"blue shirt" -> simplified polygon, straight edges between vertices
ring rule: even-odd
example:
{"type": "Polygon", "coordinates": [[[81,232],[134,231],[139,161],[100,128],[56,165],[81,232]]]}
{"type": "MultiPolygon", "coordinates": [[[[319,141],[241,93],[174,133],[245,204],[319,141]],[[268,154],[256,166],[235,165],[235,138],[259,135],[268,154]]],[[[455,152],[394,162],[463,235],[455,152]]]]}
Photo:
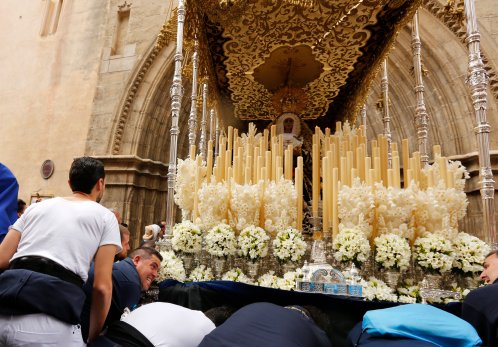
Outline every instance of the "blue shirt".
{"type": "Polygon", "coordinates": [[[255,346],[260,347],[270,346],[303,347],[307,346],[314,347],[320,347],[331,346],[330,341],[324,331],[319,328],[313,321],[297,311],[288,309],[271,303],[256,303],[245,306],[236,312],[222,324],[204,337],[199,347],[251,347],[255,346]]]}
{"type": "MultiPolygon", "coordinates": [[[[116,321],[119,321],[124,309],[127,307],[131,309],[135,308],[139,303],[142,289],[139,275],[131,258],[127,258],[113,264],[112,280],[113,288],[111,305],[104,326],[107,326],[116,321]]],[[[81,321],[83,339],[86,341],[88,335],[92,292],[94,276],[94,266],[92,266],[89,273],[89,278],[83,288],[87,297],[83,310],[81,321]]]]}
{"type": "Polygon", "coordinates": [[[7,234],[9,228],[17,219],[17,207],[18,191],[19,187],[16,179],[12,172],[4,165],[0,163],[0,244],[6,234],[7,234]]]}
{"type": "Polygon", "coordinates": [[[466,297],[462,306],[462,318],[474,326],[482,340],[484,346],[498,346],[498,280],[495,280],[494,283],[471,291],[466,297]]]}

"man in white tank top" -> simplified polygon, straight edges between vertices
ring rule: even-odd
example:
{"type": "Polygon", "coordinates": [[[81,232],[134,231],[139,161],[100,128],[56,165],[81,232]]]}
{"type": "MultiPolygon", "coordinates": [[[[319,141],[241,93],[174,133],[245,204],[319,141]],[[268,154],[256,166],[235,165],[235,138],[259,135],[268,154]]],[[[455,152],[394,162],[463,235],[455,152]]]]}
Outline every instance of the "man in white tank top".
{"type": "Polygon", "coordinates": [[[67,197],[50,199],[30,206],[9,231],[0,247],[0,271],[5,270],[0,276],[0,346],[70,346],[82,343],[77,326],[85,295],[81,287],[87,279],[91,261],[95,261],[95,273],[89,340],[94,339],[101,329],[110,306],[112,291],[112,266],[115,254],[121,251],[121,244],[118,223],[113,213],[99,204],[105,189],[105,174],[103,164],[98,160],[88,157],[74,159],[69,174],[69,183],[73,194],[67,197]]]}

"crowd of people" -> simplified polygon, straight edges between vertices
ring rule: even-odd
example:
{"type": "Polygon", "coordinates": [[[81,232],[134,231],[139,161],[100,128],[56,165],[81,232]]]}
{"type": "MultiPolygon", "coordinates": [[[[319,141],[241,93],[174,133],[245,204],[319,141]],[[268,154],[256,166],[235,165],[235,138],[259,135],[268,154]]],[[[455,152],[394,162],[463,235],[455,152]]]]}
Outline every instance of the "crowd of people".
{"type": "MultiPolygon", "coordinates": [[[[147,226],[140,247],[130,252],[130,231],[122,221],[118,211],[106,208],[99,203],[105,191],[105,170],[101,161],[88,157],[74,159],[69,172],[69,184],[72,194],[28,205],[18,198],[18,185],[14,176],[5,166],[0,164],[0,346],[180,346],[184,347],[193,346],[332,346],[326,332],[329,322],[325,313],[319,307],[308,305],[281,306],[265,302],[256,302],[237,309],[227,306],[216,307],[202,312],[170,303],[160,302],[141,305],[142,293],[148,290],[157,277],[163,258],[154,247],[154,242],[164,234],[165,223],[161,222],[147,226]]],[[[498,294],[498,250],[486,256],[481,279],[490,285],[473,290],[466,298],[462,306],[461,318],[426,305],[404,305],[387,312],[368,312],[350,334],[349,341],[352,346],[442,346],[469,346],[473,345],[498,346],[498,305],[494,295],[498,294]],[[421,319],[410,319],[394,329],[387,329],[390,316],[401,322],[406,317],[428,317],[421,319]],[[439,320],[446,324],[433,331],[439,320]],[[379,323],[388,332],[379,333],[379,323]],[[409,321],[424,322],[415,327],[409,321]]]]}

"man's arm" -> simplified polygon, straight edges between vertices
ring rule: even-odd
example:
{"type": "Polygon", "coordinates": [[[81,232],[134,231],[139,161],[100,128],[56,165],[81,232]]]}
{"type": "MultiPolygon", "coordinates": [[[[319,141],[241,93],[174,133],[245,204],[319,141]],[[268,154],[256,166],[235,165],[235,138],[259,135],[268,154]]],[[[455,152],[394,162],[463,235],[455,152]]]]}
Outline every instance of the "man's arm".
{"type": "Polygon", "coordinates": [[[110,307],[112,296],[112,268],[113,262],[117,249],[116,245],[106,245],[99,247],[95,257],[94,274],[94,280],[92,292],[92,300],[90,310],[90,317],[88,339],[88,343],[98,336],[102,329],[110,307]]]}
{"type": "Polygon", "coordinates": [[[8,268],[10,260],[16,251],[21,238],[21,233],[14,229],[10,229],[3,241],[0,245],[0,270],[4,270],[8,268]]]}

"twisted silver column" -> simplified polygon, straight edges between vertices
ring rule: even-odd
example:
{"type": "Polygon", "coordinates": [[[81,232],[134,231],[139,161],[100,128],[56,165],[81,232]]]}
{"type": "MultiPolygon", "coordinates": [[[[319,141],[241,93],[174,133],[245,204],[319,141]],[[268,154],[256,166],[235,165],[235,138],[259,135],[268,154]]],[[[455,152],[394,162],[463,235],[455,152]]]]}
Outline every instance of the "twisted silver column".
{"type": "Polygon", "coordinates": [[[207,149],[207,133],[206,135],[207,129],[207,101],[208,87],[207,83],[203,83],[203,96],[202,109],[201,128],[201,132],[199,144],[199,151],[198,153],[203,156],[204,160],[206,159],[207,149]]]}
{"type": "Polygon", "coordinates": [[[479,154],[480,171],[481,187],[480,191],[483,203],[483,228],[486,233],[488,243],[496,248],[496,227],[494,201],[494,183],[490,160],[489,146],[489,140],[490,126],[486,118],[488,77],[481,59],[480,50],[480,35],[478,30],[474,0],[465,0],[465,11],[467,22],[467,36],[466,40],[469,51],[468,76],[466,82],[470,89],[476,120],[476,127],[473,129],[477,137],[478,150],[479,154]]]}
{"type": "Polygon", "coordinates": [[[428,115],[425,104],[424,97],[424,88],[422,72],[421,57],[421,42],[419,34],[418,13],[417,11],[413,17],[412,34],[412,45],[413,61],[415,81],[416,108],[415,113],[415,120],[420,158],[421,163],[423,168],[429,163],[428,139],[428,115]]]}
{"type": "MultiPolygon", "coordinates": [[[[192,83],[191,106],[189,118],[189,147],[196,144],[197,122],[197,92],[198,66],[199,62],[198,51],[198,42],[199,41],[195,40],[194,47],[194,51],[192,59],[193,68],[192,77],[192,83]]],[[[195,159],[194,157],[190,159],[195,159]]]]}
{"type": "Polygon", "coordinates": [[[361,119],[361,125],[363,125],[363,134],[362,134],[366,139],[367,134],[367,130],[366,113],[366,105],[363,105],[363,106],[360,113],[361,119]]]}
{"type": "Polygon", "coordinates": [[[391,168],[392,166],[392,149],[391,151],[392,136],[390,128],[389,98],[388,80],[387,65],[387,57],[383,64],[383,74],[381,82],[381,88],[383,100],[383,114],[384,134],[386,137],[388,144],[388,167],[391,168]]]}
{"type": "Polygon", "coordinates": [[[183,57],[183,33],[185,18],[185,11],[184,0],[178,0],[176,49],[174,58],[175,66],[173,81],[170,92],[171,94],[171,110],[170,151],[168,170],[168,190],[166,216],[166,231],[167,237],[171,237],[173,225],[175,220],[175,215],[174,190],[176,178],[177,144],[179,131],[178,122],[181,108],[181,104],[183,93],[182,78],[181,74],[183,57]]]}

